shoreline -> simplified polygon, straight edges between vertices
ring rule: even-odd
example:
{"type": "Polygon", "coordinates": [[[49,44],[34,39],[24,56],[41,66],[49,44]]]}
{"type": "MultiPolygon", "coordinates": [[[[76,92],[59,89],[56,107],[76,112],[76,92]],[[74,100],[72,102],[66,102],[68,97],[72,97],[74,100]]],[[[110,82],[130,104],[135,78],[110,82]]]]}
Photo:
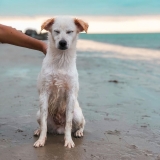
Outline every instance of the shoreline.
{"type": "MultiPolygon", "coordinates": [[[[144,15],[142,16],[75,16],[82,19],[83,19],[89,23],[89,28],[88,33],[116,33],[159,33],[160,31],[160,15],[152,15],[148,16],[144,15]]],[[[19,17],[13,16],[9,16],[3,17],[5,16],[0,16],[0,20],[2,24],[14,27],[15,28],[24,32],[27,29],[34,29],[38,32],[40,32],[40,28],[42,23],[47,19],[53,17],[51,16],[33,16],[35,17],[25,16],[19,17]]],[[[44,33],[44,32],[45,31],[41,32],[44,33]]]]}

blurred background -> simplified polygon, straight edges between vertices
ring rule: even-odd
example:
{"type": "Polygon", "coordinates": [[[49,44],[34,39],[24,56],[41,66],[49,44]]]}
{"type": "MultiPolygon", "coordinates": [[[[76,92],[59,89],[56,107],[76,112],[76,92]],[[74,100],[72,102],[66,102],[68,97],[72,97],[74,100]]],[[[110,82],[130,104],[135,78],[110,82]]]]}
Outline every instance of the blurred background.
{"type": "Polygon", "coordinates": [[[41,37],[37,37],[36,32],[40,34],[40,27],[43,21],[51,17],[59,15],[69,15],[82,18],[88,22],[90,26],[88,31],[89,35],[82,34],[80,38],[96,40],[97,41],[123,45],[127,46],[140,47],[145,47],[155,49],[159,49],[160,47],[158,41],[160,38],[160,19],[160,1],[158,0],[107,0],[103,0],[99,1],[95,0],[69,0],[65,1],[59,0],[29,0],[25,1],[19,0],[0,0],[0,23],[11,26],[28,34],[39,39],[45,39],[47,36],[41,37]],[[30,32],[30,30],[26,32],[27,29],[31,29],[37,31],[35,32],[30,32]],[[152,41],[149,40],[152,39],[152,41]]]}
{"type": "Polygon", "coordinates": [[[36,80],[39,73],[44,55],[38,51],[33,50],[6,44],[0,44],[0,84],[2,84],[0,90],[0,160],[14,160],[21,159],[26,160],[30,159],[35,160],[53,159],[68,160],[91,160],[95,159],[104,160],[160,160],[160,84],[160,0],[56,0],[0,0],[0,23],[6,25],[11,26],[35,38],[42,40],[47,40],[47,32],[40,33],[41,24],[47,19],[59,15],[68,15],[80,18],[89,23],[89,27],[88,34],[81,33],[77,45],[77,66],[80,84],[79,101],[86,119],[85,135],[83,139],[74,139],[76,145],[75,149],[71,150],[63,149],[63,143],[62,136],[48,136],[48,140],[46,146],[37,150],[33,149],[32,144],[37,140],[33,136],[34,129],[38,127],[35,115],[39,107],[38,98],[38,93],[36,89],[36,80]]]}

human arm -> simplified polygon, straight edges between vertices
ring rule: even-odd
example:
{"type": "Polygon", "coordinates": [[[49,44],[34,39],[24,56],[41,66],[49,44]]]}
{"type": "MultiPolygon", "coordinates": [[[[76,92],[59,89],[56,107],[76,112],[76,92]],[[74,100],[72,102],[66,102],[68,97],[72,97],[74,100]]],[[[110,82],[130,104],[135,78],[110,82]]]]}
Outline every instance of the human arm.
{"type": "Polygon", "coordinates": [[[0,42],[2,43],[6,43],[14,45],[23,47],[32,49],[40,51],[44,53],[45,55],[46,53],[46,51],[47,47],[45,43],[41,41],[28,36],[19,31],[18,31],[15,29],[11,27],[0,24],[0,42]]]}

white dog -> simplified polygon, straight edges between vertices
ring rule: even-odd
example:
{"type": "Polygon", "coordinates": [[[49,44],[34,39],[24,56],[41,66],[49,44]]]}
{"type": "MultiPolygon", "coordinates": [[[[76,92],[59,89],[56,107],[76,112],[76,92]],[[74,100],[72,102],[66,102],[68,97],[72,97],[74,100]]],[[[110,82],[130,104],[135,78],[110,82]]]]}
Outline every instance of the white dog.
{"type": "Polygon", "coordinates": [[[65,142],[64,146],[70,148],[75,146],[71,136],[71,132],[75,132],[75,137],[82,137],[85,123],[85,120],[80,107],[77,99],[79,87],[78,76],[76,65],[76,44],[79,32],[83,31],[87,32],[88,24],[83,21],[79,19],[67,17],[57,17],[48,20],[42,24],[41,29],[49,30],[49,37],[48,48],[46,56],[43,61],[42,68],[40,74],[38,78],[38,86],[40,105],[40,109],[37,114],[37,120],[40,126],[40,129],[36,130],[34,134],[35,135],[39,136],[39,138],[34,144],[35,147],[39,147],[44,146],[47,136],[47,132],[54,132],[60,134],[65,134],[64,138],[65,142]]]}

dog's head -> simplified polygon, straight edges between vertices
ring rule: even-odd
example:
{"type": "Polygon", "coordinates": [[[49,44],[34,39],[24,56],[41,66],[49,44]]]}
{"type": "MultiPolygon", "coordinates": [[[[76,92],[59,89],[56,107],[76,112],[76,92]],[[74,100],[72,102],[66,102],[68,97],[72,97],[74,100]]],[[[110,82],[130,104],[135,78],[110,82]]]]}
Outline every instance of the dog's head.
{"type": "Polygon", "coordinates": [[[85,31],[87,33],[88,28],[88,24],[82,20],[81,19],[66,17],[55,17],[57,18],[53,18],[49,19],[42,24],[41,29],[42,30],[44,29],[50,32],[53,39],[54,44],[56,48],[62,50],[66,50],[70,48],[77,38],[77,33],[85,31]]]}

